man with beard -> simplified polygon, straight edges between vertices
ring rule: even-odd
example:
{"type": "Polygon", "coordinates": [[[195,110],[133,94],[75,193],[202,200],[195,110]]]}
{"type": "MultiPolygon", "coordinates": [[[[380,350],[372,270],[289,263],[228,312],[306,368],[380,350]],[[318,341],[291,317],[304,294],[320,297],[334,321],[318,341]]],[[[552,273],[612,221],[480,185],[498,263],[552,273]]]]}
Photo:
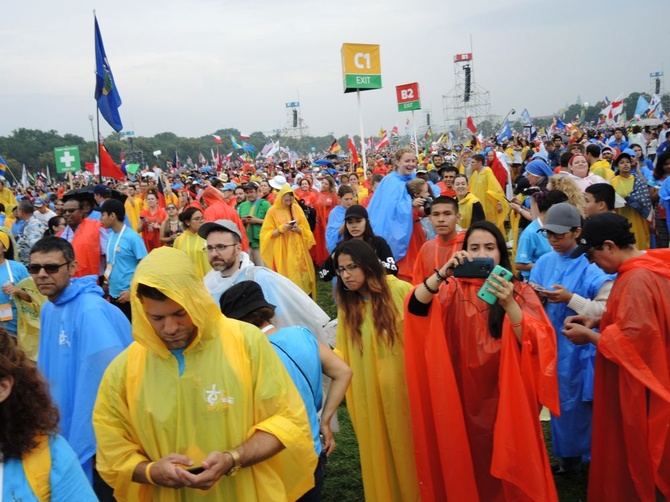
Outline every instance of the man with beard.
{"type": "Polygon", "coordinates": [[[254,266],[247,253],[242,251],[240,231],[232,221],[220,219],[215,222],[206,222],[199,228],[198,233],[206,242],[206,252],[212,269],[204,278],[205,287],[217,304],[222,293],[235,284],[247,280],[253,280],[261,286],[267,300],[276,306],[275,320],[278,327],[302,325],[307,327],[321,342],[326,339],[323,327],[330,320],[328,315],[305,293],[289,279],[265,267],[254,266]]]}

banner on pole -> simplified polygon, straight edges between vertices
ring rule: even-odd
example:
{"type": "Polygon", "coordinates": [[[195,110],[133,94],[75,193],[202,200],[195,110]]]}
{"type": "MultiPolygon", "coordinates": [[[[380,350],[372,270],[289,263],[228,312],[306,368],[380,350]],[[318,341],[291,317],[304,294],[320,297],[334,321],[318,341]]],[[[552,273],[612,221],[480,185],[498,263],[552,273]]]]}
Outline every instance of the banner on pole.
{"type": "Polygon", "coordinates": [[[369,90],[382,88],[380,56],[380,46],[375,44],[353,44],[343,43],[341,51],[343,74],[344,92],[347,93],[359,90],[369,90]]]}
{"type": "Polygon", "coordinates": [[[54,149],[54,153],[56,166],[56,172],[59,174],[73,172],[78,172],[81,168],[81,166],[78,146],[67,146],[63,147],[58,147],[54,149]]]}
{"type": "Polygon", "coordinates": [[[396,86],[396,91],[398,107],[398,112],[416,110],[420,110],[421,108],[419,89],[419,85],[417,82],[396,86]]]}

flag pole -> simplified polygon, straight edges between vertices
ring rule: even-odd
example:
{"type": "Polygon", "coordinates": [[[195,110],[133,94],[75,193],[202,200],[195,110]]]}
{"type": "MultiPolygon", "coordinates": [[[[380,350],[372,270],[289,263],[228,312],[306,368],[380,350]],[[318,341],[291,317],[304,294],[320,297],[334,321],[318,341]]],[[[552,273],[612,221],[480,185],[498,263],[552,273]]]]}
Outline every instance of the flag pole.
{"type": "MultiPolygon", "coordinates": [[[[97,99],[96,100],[96,136],[93,140],[96,142],[96,146],[98,170],[98,181],[101,182],[102,178],[101,173],[100,158],[101,160],[100,148],[100,144],[99,119],[100,115],[99,108],[99,103],[97,99]]],[[[95,46],[95,21],[96,15],[95,10],[93,10],[94,16],[94,48],[95,46]]],[[[96,73],[97,71],[97,65],[96,67],[96,73]]],[[[95,171],[94,174],[95,177],[95,171]]]]}
{"type": "Polygon", "coordinates": [[[415,112],[415,110],[411,110],[412,115],[413,135],[415,150],[415,154],[418,158],[419,155],[418,150],[418,145],[416,129],[415,112]]]}
{"type": "Polygon", "coordinates": [[[361,102],[360,93],[360,89],[356,90],[357,95],[357,99],[359,119],[359,124],[361,139],[361,145],[363,165],[364,173],[368,172],[367,171],[367,161],[364,140],[364,136],[363,119],[361,102]]]}

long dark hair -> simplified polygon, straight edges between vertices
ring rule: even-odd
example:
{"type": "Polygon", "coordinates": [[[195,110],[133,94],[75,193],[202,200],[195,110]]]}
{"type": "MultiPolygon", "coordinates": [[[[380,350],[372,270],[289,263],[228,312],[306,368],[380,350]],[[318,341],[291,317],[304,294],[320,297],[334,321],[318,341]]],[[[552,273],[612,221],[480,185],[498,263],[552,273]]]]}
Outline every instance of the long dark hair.
{"type": "Polygon", "coordinates": [[[2,457],[19,459],[37,446],[39,436],[55,434],[58,428],[59,416],[58,410],[52,401],[46,383],[36,368],[35,364],[28,359],[23,351],[17,347],[16,343],[7,333],[4,329],[0,328],[0,379],[13,378],[13,387],[10,394],[0,405],[0,453],[2,457]]]}
{"type": "Polygon", "coordinates": [[[670,159],[670,151],[665,151],[655,159],[656,163],[653,171],[653,175],[654,179],[658,180],[662,180],[666,175],[664,171],[664,163],[670,159]]]}
{"type": "MultiPolygon", "coordinates": [[[[506,242],[503,235],[500,231],[493,223],[486,221],[480,221],[472,224],[466,232],[463,244],[463,250],[467,251],[469,239],[472,233],[477,230],[489,232],[495,239],[500,256],[500,265],[508,270],[512,271],[511,264],[506,242]]],[[[497,301],[489,308],[488,323],[489,334],[496,339],[501,338],[505,310],[497,301]]]]}
{"type": "MultiPolygon", "coordinates": [[[[370,296],[371,310],[374,320],[373,324],[378,339],[392,347],[401,337],[402,333],[397,330],[397,323],[400,317],[387,282],[387,275],[374,250],[370,245],[361,240],[353,239],[339,243],[335,250],[334,259],[335,268],[339,266],[339,256],[343,254],[350,256],[352,260],[364,273],[366,286],[370,296]]],[[[365,298],[358,292],[348,290],[339,276],[336,287],[336,294],[340,311],[342,312],[344,328],[362,352],[363,348],[361,327],[364,321],[363,315],[365,311],[365,298]]]]}
{"type": "MultiPolygon", "coordinates": [[[[361,219],[365,220],[365,224],[366,224],[364,232],[362,235],[362,240],[370,244],[375,235],[372,229],[372,227],[369,219],[370,218],[366,217],[361,219]]],[[[346,223],[345,219],[344,231],[342,236],[342,240],[345,241],[352,240],[353,238],[349,232],[346,223]]]]}

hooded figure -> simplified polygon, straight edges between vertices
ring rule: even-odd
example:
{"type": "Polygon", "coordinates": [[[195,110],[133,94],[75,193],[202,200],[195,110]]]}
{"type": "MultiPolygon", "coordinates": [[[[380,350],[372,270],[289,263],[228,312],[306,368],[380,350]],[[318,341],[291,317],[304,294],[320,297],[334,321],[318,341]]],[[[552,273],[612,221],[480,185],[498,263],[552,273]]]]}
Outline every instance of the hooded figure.
{"type": "Polygon", "coordinates": [[[316,283],[314,266],[308,250],[315,245],[315,240],[303,211],[295,200],[293,189],[287,183],[280,190],[272,206],[268,211],[261,228],[260,239],[261,256],[265,264],[273,270],[288,278],[316,300],[316,283]],[[290,206],[282,202],[287,195],[294,196],[290,206]],[[293,225],[288,224],[295,221],[293,225]]]}
{"type": "Polygon", "coordinates": [[[213,452],[237,448],[259,430],[277,438],[285,448],[278,453],[252,466],[242,466],[235,476],[218,480],[205,496],[210,501],[244,500],[249,501],[274,501],[295,500],[312,487],[316,458],[304,404],[289,376],[264,335],[252,325],[225,318],[198,279],[187,254],[164,246],[153,251],[138,266],[131,285],[134,343],[111,364],[103,379],[95,409],[93,421],[98,441],[97,466],[103,478],[113,487],[118,501],[188,501],[203,500],[203,492],[193,488],[170,488],[132,482],[133,472],[139,463],[157,461],[172,453],[187,456],[197,467],[213,452]],[[170,350],[152,327],[137,292],[139,284],[155,288],[182,307],[197,329],[186,348],[170,350]]]}
{"type": "Polygon", "coordinates": [[[215,221],[221,219],[229,220],[235,223],[240,231],[242,238],[242,250],[247,251],[249,247],[249,243],[245,227],[236,211],[224,200],[223,196],[216,188],[210,187],[206,187],[202,193],[201,200],[205,206],[203,214],[206,221],[215,221]]]}

